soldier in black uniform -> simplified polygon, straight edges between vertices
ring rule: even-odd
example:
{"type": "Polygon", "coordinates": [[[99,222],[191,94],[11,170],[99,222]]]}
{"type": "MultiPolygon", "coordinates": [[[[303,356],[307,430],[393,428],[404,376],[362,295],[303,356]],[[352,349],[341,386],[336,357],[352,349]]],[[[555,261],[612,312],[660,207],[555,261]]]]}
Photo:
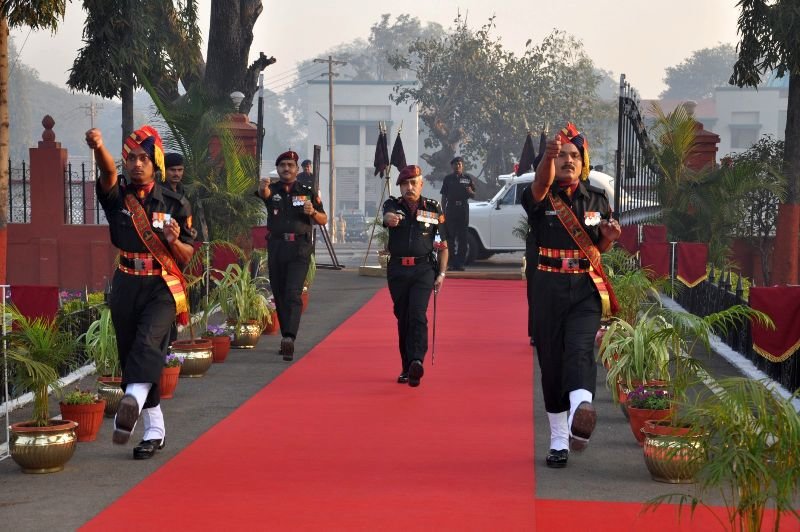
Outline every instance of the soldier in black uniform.
{"type": "Polygon", "coordinates": [[[165,428],[160,403],[159,383],[168,347],[170,330],[178,312],[178,321],[185,322],[189,315],[185,291],[180,283],[176,284],[170,264],[186,265],[192,255],[191,208],[185,197],[164,186],[154,185],[164,174],[161,140],[154,128],[143,126],[124,141],[123,154],[127,182],[118,178],[115,161],[104,145],[101,133],[97,128],[86,132],[87,145],[94,151],[100,172],[97,188],[98,198],[107,218],[112,242],[120,251],[119,269],[114,274],[109,304],[115,329],[122,372],[122,386],[125,392],[117,411],[113,439],[114,443],[123,444],[127,442],[140,415],[144,424],[143,440],[132,450],[135,459],[151,458],[165,443],[165,428]],[[154,237],[163,246],[146,245],[140,234],[146,239],[154,237]],[[137,225],[134,220],[137,211],[144,216],[137,225]],[[127,201],[137,205],[134,210],[127,201]]]}
{"type": "Polygon", "coordinates": [[[182,183],[185,169],[184,164],[184,159],[182,154],[174,152],[170,152],[165,155],[165,162],[166,176],[165,185],[175,192],[185,196],[184,187],[182,183]]]}
{"type": "Polygon", "coordinates": [[[476,189],[475,179],[472,175],[463,172],[464,165],[462,157],[458,156],[451,160],[451,166],[454,172],[446,176],[440,191],[447,223],[451,247],[455,249],[451,269],[457,271],[464,271],[466,262],[467,242],[467,229],[469,222],[469,216],[468,199],[474,198],[476,189]]]}
{"type": "Polygon", "coordinates": [[[301,296],[304,282],[309,267],[313,244],[312,240],[313,224],[325,225],[328,221],[318,191],[297,181],[298,169],[298,155],[293,151],[288,151],[278,156],[275,162],[280,180],[271,184],[263,178],[258,191],[266,206],[268,217],[268,264],[271,287],[274,297],[282,335],[280,353],[285,361],[292,361],[294,352],[294,342],[298,332],[302,308],[301,296]]]}
{"type": "Polygon", "coordinates": [[[306,158],[301,164],[302,171],[297,176],[297,180],[300,184],[305,185],[309,187],[313,187],[314,182],[313,167],[312,161],[306,158]]]}
{"type": "Polygon", "coordinates": [[[597,421],[592,404],[597,372],[593,347],[603,310],[604,283],[595,279],[599,272],[593,269],[590,258],[609,248],[619,236],[621,230],[617,221],[610,219],[610,206],[603,190],[588,184],[589,164],[588,142],[571,123],[549,142],[531,187],[533,205],[529,211],[530,221],[539,249],[539,262],[533,280],[534,318],[534,337],[541,373],[543,394],[551,430],[550,449],[545,462],[550,467],[566,467],[570,447],[576,451],[584,449],[597,421]],[[566,205],[563,216],[574,215],[572,229],[568,231],[558,215],[558,206],[566,205]],[[586,250],[578,242],[581,229],[588,235],[586,250]]]}
{"type": "Polygon", "coordinates": [[[409,164],[398,174],[397,183],[400,187],[401,198],[390,197],[383,205],[383,225],[389,228],[389,243],[390,258],[387,270],[387,281],[394,305],[394,314],[398,322],[399,343],[402,365],[402,371],[396,382],[414,387],[419,385],[424,372],[423,363],[428,346],[428,330],[426,313],[432,289],[438,291],[443,283],[448,260],[447,235],[444,225],[445,218],[437,201],[420,196],[424,183],[420,167],[409,164]],[[439,246],[438,263],[434,257],[435,238],[438,231],[442,240],[439,246]]]}

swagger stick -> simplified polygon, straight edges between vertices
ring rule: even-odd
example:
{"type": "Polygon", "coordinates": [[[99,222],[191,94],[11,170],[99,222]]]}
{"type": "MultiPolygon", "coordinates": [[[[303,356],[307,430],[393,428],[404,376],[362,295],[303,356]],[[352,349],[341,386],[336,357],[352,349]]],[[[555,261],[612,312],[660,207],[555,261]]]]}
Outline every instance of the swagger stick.
{"type": "Polygon", "coordinates": [[[437,302],[438,292],[437,288],[434,291],[434,309],[433,314],[432,337],[432,356],[431,354],[432,361],[432,365],[436,364],[435,363],[435,350],[436,328],[437,302]]]}

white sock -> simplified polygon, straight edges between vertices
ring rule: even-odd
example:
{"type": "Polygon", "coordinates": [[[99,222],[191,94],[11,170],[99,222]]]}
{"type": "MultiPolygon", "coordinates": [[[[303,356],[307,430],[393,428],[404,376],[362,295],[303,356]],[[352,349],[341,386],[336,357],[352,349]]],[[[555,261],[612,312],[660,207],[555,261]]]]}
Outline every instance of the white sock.
{"type": "Polygon", "coordinates": [[[569,426],[567,421],[568,415],[568,411],[557,413],[547,413],[550,426],[551,435],[550,448],[556,450],[563,450],[568,449],[569,426]]]}
{"type": "Polygon", "coordinates": [[[133,396],[136,398],[139,408],[139,412],[141,413],[144,404],[146,400],[150,390],[152,386],[152,383],[131,383],[126,386],[125,393],[133,396]]]}
{"type": "Polygon", "coordinates": [[[570,392],[569,395],[570,406],[568,422],[568,427],[571,428],[574,415],[579,405],[583,402],[592,402],[592,393],[585,389],[578,389],[570,392]]]}
{"type": "Polygon", "coordinates": [[[142,410],[142,418],[144,429],[143,440],[150,440],[155,439],[162,440],[165,435],[164,417],[160,405],[142,410]]]}

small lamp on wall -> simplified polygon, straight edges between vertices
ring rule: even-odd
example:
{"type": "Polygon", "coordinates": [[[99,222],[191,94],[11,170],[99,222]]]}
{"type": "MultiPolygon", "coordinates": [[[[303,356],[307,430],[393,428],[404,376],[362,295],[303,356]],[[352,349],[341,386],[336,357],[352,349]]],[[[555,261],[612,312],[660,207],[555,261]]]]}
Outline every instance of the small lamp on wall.
{"type": "Polygon", "coordinates": [[[244,98],[244,94],[239,91],[233,91],[229,96],[234,105],[236,112],[239,112],[239,108],[244,98]]]}

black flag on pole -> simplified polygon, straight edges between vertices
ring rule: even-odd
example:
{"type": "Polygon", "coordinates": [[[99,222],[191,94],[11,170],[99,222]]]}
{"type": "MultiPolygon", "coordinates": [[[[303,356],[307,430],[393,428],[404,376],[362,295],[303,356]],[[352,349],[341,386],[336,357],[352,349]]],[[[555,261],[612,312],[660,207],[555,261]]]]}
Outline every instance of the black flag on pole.
{"type": "Polygon", "coordinates": [[[547,137],[545,131],[542,131],[540,136],[539,147],[539,151],[538,155],[534,158],[533,164],[534,172],[538,165],[541,160],[546,149],[547,137]]]}
{"type": "Polygon", "coordinates": [[[532,136],[530,132],[528,132],[525,139],[517,170],[515,175],[519,176],[530,171],[534,163],[533,162],[536,156],[533,144],[532,136]]]}
{"type": "Polygon", "coordinates": [[[375,170],[374,175],[380,174],[382,178],[388,175],[388,171],[390,164],[388,153],[388,144],[385,131],[381,130],[376,145],[374,163],[375,170]]]}
{"type": "Polygon", "coordinates": [[[393,147],[390,159],[390,164],[395,166],[399,172],[408,165],[407,164],[403,145],[401,137],[398,131],[393,147]]]}

